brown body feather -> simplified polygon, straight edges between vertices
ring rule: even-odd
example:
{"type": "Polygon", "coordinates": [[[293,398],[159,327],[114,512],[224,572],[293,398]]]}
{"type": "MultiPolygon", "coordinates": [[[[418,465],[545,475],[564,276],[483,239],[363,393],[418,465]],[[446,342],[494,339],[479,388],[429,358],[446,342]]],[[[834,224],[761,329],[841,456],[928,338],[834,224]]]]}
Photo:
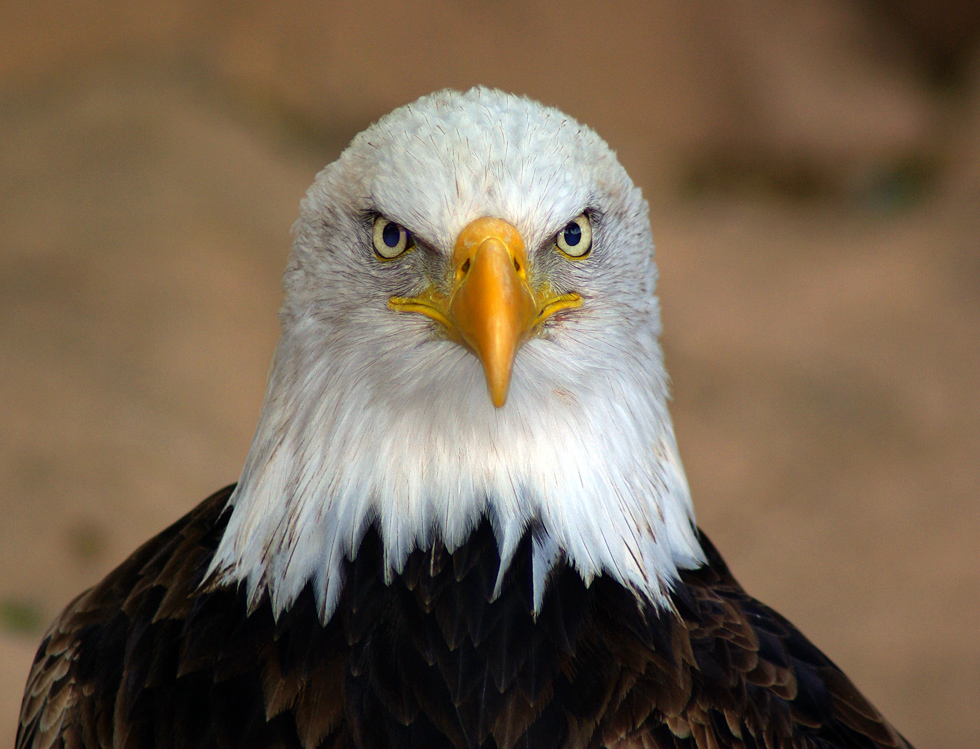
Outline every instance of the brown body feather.
{"type": "Polygon", "coordinates": [[[243,594],[233,589],[203,590],[200,583],[227,520],[229,488],[217,493],[136,552],[106,579],[71,603],[44,637],[30,675],[22,707],[16,749],[59,747],[587,747],[704,748],[741,747],[909,747],[831,662],[782,617],[744,593],[708,540],[701,537],[711,564],[684,574],[674,593],[672,612],[640,606],[634,595],[606,577],[586,587],[574,571],[560,564],[553,570],[540,616],[533,618],[530,562],[531,528],[508,571],[500,596],[491,602],[499,558],[491,527],[485,521],[454,554],[439,545],[412,554],[404,573],[385,585],[381,541],[372,529],[347,567],[345,590],[337,612],[326,626],[320,625],[310,588],[276,622],[266,602],[248,615],[243,594]]]}

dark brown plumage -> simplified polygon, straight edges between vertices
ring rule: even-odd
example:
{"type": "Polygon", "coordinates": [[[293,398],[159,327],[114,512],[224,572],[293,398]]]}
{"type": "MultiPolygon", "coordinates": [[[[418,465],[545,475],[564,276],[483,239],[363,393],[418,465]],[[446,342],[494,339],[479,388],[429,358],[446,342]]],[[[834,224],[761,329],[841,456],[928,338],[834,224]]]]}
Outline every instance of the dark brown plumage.
{"type": "Polygon", "coordinates": [[[639,606],[635,595],[605,576],[586,587],[576,572],[559,563],[552,572],[542,611],[533,619],[530,564],[531,528],[509,569],[499,599],[490,601],[500,559],[492,531],[486,520],[454,554],[439,545],[412,554],[403,573],[385,585],[381,541],[372,529],[347,567],[345,590],[336,613],[325,627],[319,623],[310,587],[277,622],[265,601],[250,615],[239,590],[202,586],[202,577],[226,524],[227,487],[140,548],[107,578],[72,602],[45,635],[30,675],[22,708],[16,749],[32,747],[601,747],[909,747],[834,665],[786,620],[745,593],[703,534],[709,566],[685,572],[672,597],[674,613],[639,606]]]}

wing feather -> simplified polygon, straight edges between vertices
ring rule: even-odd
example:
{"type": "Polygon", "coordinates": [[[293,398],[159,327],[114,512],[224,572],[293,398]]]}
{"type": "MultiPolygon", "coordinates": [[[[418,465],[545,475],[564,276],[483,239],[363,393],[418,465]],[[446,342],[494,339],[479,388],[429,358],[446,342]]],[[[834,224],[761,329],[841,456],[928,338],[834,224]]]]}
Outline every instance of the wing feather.
{"type": "Polygon", "coordinates": [[[617,736],[624,746],[734,747],[739,746],[910,749],[909,744],[854,687],[850,680],[788,621],[744,592],[708,539],[702,534],[701,541],[710,562],[706,567],[682,573],[683,591],[675,595],[682,636],[675,643],[678,677],[668,711],[658,701],[662,696],[643,682],[662,683],[664,668],[648,668],[628,709],[632,715],[644,715],[632,734],[618,729],[607,734],[606,744],[615,745],[617,736]],[[661,724],[668,725],[674,740],[665,740],[661,724]],[[645,707],[637,697],[642,694],[647,700],[645,707]],[[689,643],[693,664],[686,650],[689,643]]]}

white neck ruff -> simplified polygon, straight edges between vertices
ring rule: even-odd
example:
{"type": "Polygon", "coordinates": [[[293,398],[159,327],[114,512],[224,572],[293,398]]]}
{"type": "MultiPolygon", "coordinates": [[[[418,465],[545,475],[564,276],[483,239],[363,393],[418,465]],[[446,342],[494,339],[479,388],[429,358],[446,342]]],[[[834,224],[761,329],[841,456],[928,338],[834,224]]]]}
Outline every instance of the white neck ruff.
{"type": "MultiPolygon", "coordinates": [[[[343,586],[344,560],[355,556],[365,531],[376,522],[384,546],[389,578],[400,573],[410,553],[440,538],[450,551],[462,544],[484,515],[490,519],[502,558],[497,589],[521,538],[533,522],[539,526],[533,542],[533,586],[535,611],[541,607],[549,572],[562,554],[587,584],[597,575],[607,574],[648,601],[664,606],[679,568],[695,568],[705,562],[695,531],[690,494],[663,399],[667,386],[650,375],[662,371],[657,345],[631,367],[604,368],[601,387],[585,387],[593,372],[553,372],[555,342],[533,339],[519,352],[507,406],[495,410],[486,394],[481,367],[473,355],[451,342],[435,340],[424,344],[427,365],[403,378],[390,371],[383,380],[411,383],[399,391],[377,387],[370,372],[345,367],[345,357],[325,358],[305,345],[300,323],[280,341],[259,426],[240,481],[232,497],[233,512],[209,570],[223,583],[245,584],[251,607],[268,594],[275,615],[288,609],[308,582],[312,584],[323,623],[331,618],[343,586]]],[[[617,353],[599,351],[596,359],[617,353]]]]}

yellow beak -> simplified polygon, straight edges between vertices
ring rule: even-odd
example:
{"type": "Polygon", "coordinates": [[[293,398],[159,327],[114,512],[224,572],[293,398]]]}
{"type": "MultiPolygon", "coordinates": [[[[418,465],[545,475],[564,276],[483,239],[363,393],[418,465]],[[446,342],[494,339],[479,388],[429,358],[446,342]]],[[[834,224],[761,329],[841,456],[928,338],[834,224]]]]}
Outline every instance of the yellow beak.
{"type": "Polygon", "coordinates": [[[514,359],[518,350],[528,335],[537,315],[537,305],[526,278],[526,255],[523,241],[516,229],[502,219],[482,218],[471,223],[459,234],[454,249],[453,264],[456,270],[456,279],[448,306],[449,316],[464,344],[474,352],[482,363],[491,400],[498,409],[506,402],[514,359]]]}
{"type": "Polygon", "coordinates": [[[453,280],[449,297],[434,288],[419,297],[390,299],[389,307],[398,311],[421,313],[442,323],[450,337],[473,352],[482,364],[491,401],[499,409],[506,401],[515,357],[520,347],[530,336],[538,324],[558,310],[581,305],[581,297],[577,294],[552,295],[544,287],[536,295],[527,282],[525,246],[517,229],[503,219],[484,217],[471,222],[457,236],[452,259],[453,280]]]}

